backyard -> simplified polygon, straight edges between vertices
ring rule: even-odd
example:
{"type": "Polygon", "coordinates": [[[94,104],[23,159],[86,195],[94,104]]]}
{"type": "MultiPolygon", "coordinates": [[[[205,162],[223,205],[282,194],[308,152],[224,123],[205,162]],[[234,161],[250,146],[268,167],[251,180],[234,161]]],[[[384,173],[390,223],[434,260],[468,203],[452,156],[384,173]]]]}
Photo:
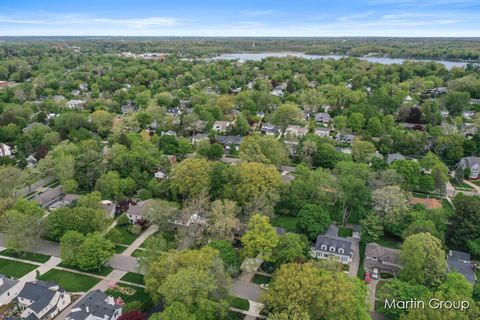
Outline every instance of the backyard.
{"type": "Polygon", "coordinates": [[[275,217],[271,220],[271,222],[272,226],[276,227],[283,228],[288,232],[296,232],[297,230],[297,226],[298,218],[296,217],[284,215],[279,215],[275,217]]]}

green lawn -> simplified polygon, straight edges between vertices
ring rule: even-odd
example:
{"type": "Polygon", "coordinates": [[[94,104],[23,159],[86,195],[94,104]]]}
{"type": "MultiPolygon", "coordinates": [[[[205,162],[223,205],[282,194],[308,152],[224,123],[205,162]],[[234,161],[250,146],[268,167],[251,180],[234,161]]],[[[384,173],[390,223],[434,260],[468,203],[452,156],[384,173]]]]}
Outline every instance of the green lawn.
{"type": "Polygon", "coordinates": [[[469,182],[476,184],[474,185],[480,186],[480,180],[473,180],[475,181],[471,181],[469,182]]]}
{"type": "Polygon", "coordinates": [[[402,243],[400,239],[397,239],[388,235],[384,235],[378,240],[376,242],[381,245],[389,248],[396,249],[400,249],[402,243]]]}
{"type": "Polygon", "coordinates": [[[136,249],[132,254],[132,256],[138,258],[144,256],[145,252],[145,250],[143,250],[139,248],[140,249],[136,249]]]}
{"type": "Polygon", "coordinates": [[[285,215],[278,215],[271,220],[271,225],[275,227],[278,227],[286,229],[286,231],[291,232],[295,232],[297,231],[297,227],[298,217],[289,216],[285,215]]]}
{"type": "Polygon", "coordinates": [[[116,254],[120,254],[127,249],[127,247],[122,245],[118,245],[118,243],[115,247],[115,252],[116,254]]]}
{"type": "Polygon", "coordinates": [[[141,274],[136,273],[128,272],[121,278],[121,280],[133,283],[144,285],[144,276],[141,274]]]}
{"type": "Polygon", "coordinates": [[[232,300],[230,305],[231,307],[247,311],[249,310],[249,305],[250,307],[249,301],[245,299],[236,297],[232,297],[232,300]]]}
{"type": "Polygon", "coordinates": [[[75,270],[83,272],[90,273],[95,275],[106,276],[112,272],[113,270],[112,268],[107,266],[103,266],[101,269],[97,270],[84,271],[77,267],[67,265],[62,262],[57,266],[64,268],[75,270]]]}
{"type": "Polygon", "coordinates": [[[58,284],[63,287],[66,291],[71,292],[86,292],[94,286],[101,281],[100,279],[84,275],[82,275],[62,270],[53,269],[39,277],[39,280],[50,281],[58,284]]]}
{"type": "Polygon", "coordinates": [[[143,288],[135,286],[126,285],[119,283],[118,285],[124,288],[132,288],[136,291],[133,295],[129,295],[123,294],[120,292],[116,290],[112,290],[110,289],[105,292],[106,294],[115,297],[113,298],[121,297],[123,301],[127,304],[136,301],[142,303],[142,311],[146,310],[151,306],[152,302],[149,294],[143,288]]]}
{"type": "Polygon", "coordinates": [[[351,237],[352,235],[352,229],[348,228],[346,228],[340,227],[338,232],[338,236],[341,237],[348,238],[346,237],[351,237]]]}
{"type": "Polygon", "coordinates": [[[261,275],[255,274],[253,278],[252,277],[252,282],[256,284],[269,284],[273,278],[261,275]]]}
{"type": "Polygon", "coordinates": [[[469,185],[464,182],[460,183],[455,179],[450,179],[451,184],[455,187],[457,188],[470,189],[474,189],[473,187],[469,185]]]}
{"type": "Polygon", "coordinates": [[[38,266],[31,264],[16,261],[3,259],[0,258],[0,274],[13,278],[20,278],[30,272],[36,269],[38,266]]]}
{"type": "Polygon", "coordinates": [[[444,211],[447,215],[448,216],[450,216],[454,214],[454,209],[450,203],[449,203],[447,199],[443,198],[442,199],[442,207],[444,211]]]}
{"type": "Polygon", "coordinates": [[[359,265],[357,273],[357,277],[361,279],[362,280],[364,280],[365,276],[364,263],[365,250],[366,246],[366,242],[364,241],[360,241],[359,244],[360,257],[359,261],[359,265]]]}
{"type": "Polygon", "coordinates": [[[0,252],[0,255],[27,260],[36,262],[40,263],[44,263],[48,261],[50,258],[50,256],[39,254],[28,252],[18,252],[11,249],[7,249],[0,252]]]}
{"type": "Polygon", "coordinates": [[[241,320],[245,318],[245,316],[236,312],[232,311],[229,310],[227,314],[227,320],[241,320]]]}
{"type": "Polygon", "coordinates": [[[129,232],[128,229],[129,226],[127,225],[125,226],[117,226],[115,227],[121,234],[122,235],[122,239],[121,244],[128,245],[132,244],[138,237],[140,235],[135,235],[129,232]]]}
{"type": "Polygon", "coordinates": [[[143,242],[140,247],[142,248],[146,248],[148,243],[149,239],[154,236],[162,236],[165,241],[167,245],[167,250],[169,250],[176,247],[175,238],[175,233],[171,231],[164,231],[160,232],[156,232],[154,235],[152,235],[143,242]]]}

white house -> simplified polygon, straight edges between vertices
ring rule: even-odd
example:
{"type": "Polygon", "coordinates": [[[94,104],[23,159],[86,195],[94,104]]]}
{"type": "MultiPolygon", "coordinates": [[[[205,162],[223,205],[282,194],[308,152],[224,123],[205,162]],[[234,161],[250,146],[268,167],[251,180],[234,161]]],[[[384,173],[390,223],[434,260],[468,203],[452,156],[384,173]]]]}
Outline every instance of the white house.
{"type": "Polygon", "coordinates": [[[6,157],[11,156],[11,148],[7,145],[3,143],[0,143],[0,157],[6,157]]]}
{"type": "Polygon", "coordinates": [[[17,280],[12,279],[8,278],[3,275],[0,274],[0,307],[4,305],[9,304],[18,294],[22,288],[23,287],[23,283],[17,280]]]}
{"type": "Polygon", "coordinates": [[[307,128],[296,125],[289,125],[285,130],[285,134],[288,134],[299,137],[304,136],[308,133],[308,129],[307,128]]]}
{"type": "Polygon", "coordinates": [[[166,174],[161,171],[158,171],[154,173],[155,178],[159,180],[161,180],[165,178],[166,176],[166,174]]]}
{"type": "Polygon", "coordinates": [[[27,282],[19,293],[14,302],[20,310],[22,319],[34,320],[36,319],[49,320],[54,318],[71,303],[71,297],[63,288],[56,284],[51,282],[37,281],[32,282],[27,282]]]}
{"type": "Polygon", "coordinates": [[[213,129],[217,131],[218,132],[226,132],[229,128],[231,125],[231,123],[227,121],[215,121],[214,126],[213,124],[213,129]]]}
{"type": "Polygon", "coordinates": [[[99,290],[95,290],[90,292],[81,299],[71,310],[66,319],[67,320],[117,320],[122,314],[122,307],[115,303],[115,299],[111,296],[108,296],[99,290]]]}
{"type": "Polygon", "coordinates": [[[130,223],[134,224],[142,220],[147,220],[147,215],[149,210],[154,203],[154,199],[150,199],[142,201],[141,201],[134,205],[130,205],[129,209],[127,210],[126,214],[130,222],[130,223]]]}
{"type": "Polygon", "coordinates": [[[470,179],[476,179],[480,178],[480,157],[470,156],[469,157],[465,157],[460,159],[458,166],[465,170],[465,169],[469,169],[470,171],[470,179]]]}
{"type": "Polygon", "coordinates": [[[331,118],[329,114],[328,113],[320,112],[315,114],[315,121],[319,123],[328,124],[331,120],[331,118]]]}
{"type": "Polygon", "coordinates": [[[329,137],[330,135],[330,128],[326,127],[315,128],[315,133],[317,136],[324,137],[329,137]]]}
{"type": "Polygon", "coordinates": [[[338,237],[338,227],[331,224],[325,234],[318,236],[314,247],[312,248],[310,253],[312,257],[319,259],[332,259],[347,265],[351,263],[353,256],[352,245],[352,241],[347,238],[338,237]]]}
{"type": "Polygon", "coordinates": [[[83,109],[85,106],[86,101],[84,100],[71,100],[67,102],[66,107],[69,109],[83,109]]]}

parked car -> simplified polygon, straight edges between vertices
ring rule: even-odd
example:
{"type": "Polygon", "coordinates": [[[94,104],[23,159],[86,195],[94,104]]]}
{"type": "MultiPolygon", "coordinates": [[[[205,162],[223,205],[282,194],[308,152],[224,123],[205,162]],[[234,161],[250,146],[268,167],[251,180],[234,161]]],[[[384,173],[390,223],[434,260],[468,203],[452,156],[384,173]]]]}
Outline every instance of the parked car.
{"type": "Polygon", "coordinates": [[[366,272],[365,275],[365,281],[367,284],[371,282],[371,276],[369,272],[366,272]]]}
{"type": "Polygon", "coordinates": [[[260,284],[260,287],[263,289],[267,290],[269,288],[269,284],[260,284]]]}
{"type": "Polygon", "coordinates": [[[378,268],[373,268],[372,276],[373,280],[374,278],[375,280],[379,278],[379,272],[378,268]]]}

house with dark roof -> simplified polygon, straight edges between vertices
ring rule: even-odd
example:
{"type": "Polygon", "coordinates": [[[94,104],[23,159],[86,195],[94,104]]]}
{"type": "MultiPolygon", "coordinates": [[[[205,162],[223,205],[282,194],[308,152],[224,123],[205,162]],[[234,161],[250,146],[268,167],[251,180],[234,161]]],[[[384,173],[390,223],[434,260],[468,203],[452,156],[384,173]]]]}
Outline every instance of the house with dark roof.
{"type": "Polygon", "coordinates": [[[14,302],[21,312],[20,316],[22,319],[35,320],[49,320],[54,318],[71,303],[71,297],[63,288],[56,284],[51,282],[39,281],[27,282],[14,300],[14,302]]]}
{"type": "Polygon", "coordinates": [[[476,266],[471,261],[471,257],[469,253],[460,251],[453,250],[449,250],[447,254],[447,263],[449,272],[457,272],[462,274],[467,280],[469,282],[474,286],[476,279],[476,266]]]}
{"type": "Polygon", "coordinates": [[[387,156],[387,160],[386,160],[388,165],[390,165],[395,161],[399,161],[408,159],[405,156],[397,152],[398,153],[388,154],[387,156]]]}
{"type": "Polygon", "coordinates": [[[238,150],[240,145],[243,140],[243,137],[241,136],[217,136],[215,139],[217,142],[223,145],[225,150],[230,150],[232,147],[236,149],[234,150],[238,150]]]}
{"type": "Polygon", "coordinates": [[[338,227],[334,225],[330,225],[325,234],[318,236],[314,247],[312,248],[310,253],[312,257],[319,259],[332,259],[347,265],[351,263],[353,256],[352,246],[352,242],[350,239],[341,237],[338,236],[338,227]]]}
{"type": "Polygon", "coordinates": [[[315,121],[318,123],[329,124],[327,123],[331,122],[331,118],[329,114],[328,113],[320,112],[315,114],[315,121]]]}
{"type": "Polygon", "coordinates": [[[0,274],[0,307],[4,305],[9,304],[18,294],[22,288],[23,284],[20,281],[8,278],[5,276],[0,274]]]}
{"type": "Polygon", "coordinates": [[[116,304],[114,298],[105,294],[99,290],[95,290],[90,292],[79,301],[71,310],[66,319],[67,320],[117,320],[122,314],[122,307],[116,304]]]}
{"type": "Polygon", "coordinates": [[[346,143],[351,144],[354,142],[355,138],[356,137],[352,134],[338,133],[337,134],[335,137],[336,142],[339,143],[346,143]]]}
{"type": "Polygon", "coordinates": [[[134,224],[142,220],[147,220],[147,215],[149,210],[154,203],[154,199],[146,199],[148,200],[141,201],[136,204],[134,204],[130,205],[126,213],[127,216],[130,222],[130,223],[134,224]]]}
{"type": "Polygon", "coordinates": [[[400,250],[388,248],[380,245],[376,243],[366,243],[365,254],[364,266],[366,271],[372,272],[373,269],[376,268],[381,272],[391,273],[389,274],[395,275],[399,272],[402,267],[400,260],[400,250]]]}
{"type": "Polygon", "coordinates": [[[470,156],[462,158],[461,158],[459,163],[458,166],[462,168],[464,170],[469,169],[470,171],[470,176],[469,174],[470,179],[476,179],[480,178],[480,157],[470,156]]]}
{"type": "Polygon", "coordinates": [[[40,193],[35,196],[32,200],[36,202],[42,206],[42,208],[47,208],[51,205],[58,201],[59,201],[63,198],[64,194],[63,190],[61,185],[58,186],[53,188],[48,188],[44,190],[40,193]]]}

